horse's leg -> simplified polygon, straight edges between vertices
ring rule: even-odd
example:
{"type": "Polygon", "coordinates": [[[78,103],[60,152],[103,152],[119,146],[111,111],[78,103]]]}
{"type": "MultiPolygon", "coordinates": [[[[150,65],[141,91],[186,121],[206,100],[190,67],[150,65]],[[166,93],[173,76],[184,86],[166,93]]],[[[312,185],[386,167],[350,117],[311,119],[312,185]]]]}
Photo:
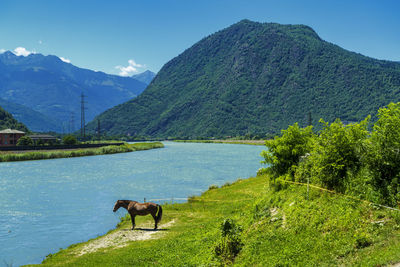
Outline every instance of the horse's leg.
{"type": "Polygon", "coordinates": [[[152,216],[155,222],[154,230],[155,229],[157,229],[157,224],[156,213],[151,213],[152,216]]]}
{"type": "Polygon", "coordinates": [[[137,215],[133,214],[130,214],[132,223],[132,229],[131,227],[132,231],[135,227],[135,216],[137,215]]]}

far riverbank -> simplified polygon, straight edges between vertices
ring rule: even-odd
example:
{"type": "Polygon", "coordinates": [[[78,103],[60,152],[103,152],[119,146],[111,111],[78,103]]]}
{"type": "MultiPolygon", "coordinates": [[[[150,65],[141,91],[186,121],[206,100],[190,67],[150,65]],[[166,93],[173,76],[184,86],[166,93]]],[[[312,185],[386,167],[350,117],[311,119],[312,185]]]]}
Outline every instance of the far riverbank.
{"type": "Polygon", "coordinates": [[[260,145],[260,146],[265,144],[265,140],[174,140],[174,142],[193,143],[218,143],[237,144],[256,145],[260,145]]]}
{"type": "Polygon", "coordinates": [[[117,145],[111,145],[103,147],[97,148],[75,149],[66,149],[43,151],[32,151],[24,153],[2,152],[0,154],[0,162],[24,161],[33,160],[53,159],[60,158],[66,158],[87,156],[102,155],[109,154],[122,153],[145,150],[165,147],[161,142],[152,142],[150,143],[140,143],[117,145]]]}

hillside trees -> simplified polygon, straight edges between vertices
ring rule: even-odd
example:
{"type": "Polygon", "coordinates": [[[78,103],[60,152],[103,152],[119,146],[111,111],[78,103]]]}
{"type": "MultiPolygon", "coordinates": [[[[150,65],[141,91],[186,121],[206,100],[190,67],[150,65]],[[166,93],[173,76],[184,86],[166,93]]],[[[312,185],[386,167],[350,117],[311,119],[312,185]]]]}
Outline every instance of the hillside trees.
{"type": "Polygon", "coordinates": [[[97,119],[101,119],[103,131],[111,135],[136,135],[154,137],[220,138],[230,136],[243,136],[248,133],[279,134],[281,129],[285,129],[296,122],[301,126],[315,124],[314,130],[320,130],[319,117],[331,122],[338,117],[345,123],[361,121],[369,114],[373,115],[372,120],[376,120],[376,111],[391,101],[400,101],[400,63],[373,59],[343,49],[333,44],[324,41],[309,27],[302,25],[283,25],[271,23],[258,23],[244,20],[203,39],[164,65],[152,82],[140,96],[110,109],[88,124],[87,131],[93,133],[97,130],[97,119]]]}
{"type": "Polygon", "coordinates": [[[14,119],[12,115],[6,111],[1,107],[0,108],[0,130],[2,130],[8,128],[14,129],[26,132],[29,132],[28,128],[23,124],[14,119]]]}

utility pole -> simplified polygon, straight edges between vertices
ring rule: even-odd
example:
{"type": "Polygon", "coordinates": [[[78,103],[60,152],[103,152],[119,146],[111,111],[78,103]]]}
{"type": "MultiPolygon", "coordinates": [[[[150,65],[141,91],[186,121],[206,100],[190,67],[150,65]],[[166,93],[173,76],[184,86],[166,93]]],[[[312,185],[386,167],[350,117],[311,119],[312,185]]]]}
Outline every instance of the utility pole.
{"type": "Polygon", "coordinates": [[[98,122],[97,128],[98,140],[100,140],[101,133],[100,132],[100,121],[99,118],[97,122],[98,122]]]}
{"type": "Polygon", "coordinates": [[[84,140],[86,136],[85,125],[85,103],[84,98],[87,96],[85,96],[82,91],[81,96],[81,136],[83,140],[84,140]]]}

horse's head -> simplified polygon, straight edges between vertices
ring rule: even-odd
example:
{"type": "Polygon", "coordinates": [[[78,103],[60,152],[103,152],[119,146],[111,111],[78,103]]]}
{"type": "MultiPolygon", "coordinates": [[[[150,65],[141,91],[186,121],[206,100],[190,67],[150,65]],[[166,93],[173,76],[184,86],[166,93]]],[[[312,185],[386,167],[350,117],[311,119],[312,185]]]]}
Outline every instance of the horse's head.
{"type": "Polygon", "coordinates": [[[121,200],[117,200],[114,206],[113,211],[114,212],[115,212],[121,207],[122,203],[122,201],[121,200]]]}

